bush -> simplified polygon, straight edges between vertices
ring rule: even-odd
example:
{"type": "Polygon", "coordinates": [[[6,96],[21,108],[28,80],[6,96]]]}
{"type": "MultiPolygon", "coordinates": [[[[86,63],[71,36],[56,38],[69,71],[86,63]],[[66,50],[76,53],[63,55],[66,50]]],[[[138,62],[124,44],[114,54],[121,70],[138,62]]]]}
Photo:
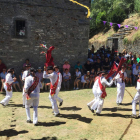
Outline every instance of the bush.
{"type": "MultiPolygon", "coordinates": [[[[118,23],[118,24],[122,23],[127,16],[124,10],[119,8],[115,9],[112,13],[110,13],[108,17],[108,21],[110,21],[114,23],[118,23]]],[[[117,32],[119,28],[117,24],[113,24],[113,28],[115,32],[116,31],[117,32]]]]}

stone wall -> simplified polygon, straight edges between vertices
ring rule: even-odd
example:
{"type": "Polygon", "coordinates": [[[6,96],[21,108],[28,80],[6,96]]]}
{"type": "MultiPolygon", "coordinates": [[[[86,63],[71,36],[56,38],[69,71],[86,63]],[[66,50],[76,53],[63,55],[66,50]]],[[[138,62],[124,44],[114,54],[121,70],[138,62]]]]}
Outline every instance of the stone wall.
{"type": "MultiPolygon", "coordinates": [[[[66,58],[73,67],[77,61],[85,62],[87,55],[88,44],[89,36],[89,19],[87,19],[85,13],[88,11],[84,8],[73,3],[68,0],[1,0],[0,3],[0,57],[7,66],[8,67],[14,67],[17,73],[19,73],[26,58],[29,58],[31,63],[33,67],[37,68],[39,66],[43,66],[45,62],[45,55],[42,55],[39,53],[45,49],[38,46],[45,41],[48,47],[55,46],[55,50],[53,50],[52,55],[53,55],[55,64],[58,64],[61,68],[66,58]],[[14,22],[17,19],[22,19],[26,20],[27,24],[27,37],[24,39],[15,38],[13,35],[14,27],[15,27],[14,22]]],[[[77,1],[90,6],[90,0],[77,0],[77,1]]]]}

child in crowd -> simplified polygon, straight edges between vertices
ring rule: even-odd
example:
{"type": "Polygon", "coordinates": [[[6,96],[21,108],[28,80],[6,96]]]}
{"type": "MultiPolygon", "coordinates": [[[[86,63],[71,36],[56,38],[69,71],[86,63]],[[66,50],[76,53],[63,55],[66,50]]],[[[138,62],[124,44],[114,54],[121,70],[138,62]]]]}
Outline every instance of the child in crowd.
{"type": "Polygon", "coordinates": [[[88,72],[86,74],[82,76],[81,81],[83,85],[83,89],[85,85],[86,84],[87,84],[86,88],[87,86],[87,89],[90,82],[90,71],[86,71],[88,72]]]}
{"type": "Polygon", "coordinates": [[[65,71],[63,77],[63,82],[65,91],[67,88],[69,90],[70,81],[71,77],[71,75],[68,69],[65,69],[65,71]]]}
{"type": "Polygon", "coordinates": [[[94,78],[95,80],[96,74],[94,68],[92,68],[90,74],[90,89],[93,83],[94,83],[94,78]]]}
{"type": "Polygon", "coordinates": [[[132,85],[132,76],[131,78],[132,71],[130,67],[129,65],[127,69],[126,68],[127,78],[127,86],[130,81],[130,83],[131,87],[132,85]]]}
{"type": "Polygon", "coordinates": [[[24,69],[21,70],[21,75],[20,73],[19,77],[21,84],[23,90],[24,83],[22,79],[22,74],[23,76],[24,69]]]}
{"type": "Polygon", "coordinates": [[[1,85],[1,93],[3,90],[4,85],[6,74],[7,76],[6,68],[3,68],[3,72],[1,73],[0,74],[2,87],[1,85]]]}
{"type": "Polygon", "coordinates": [[[75,75],[76,77],[74,83],[74,90],[77,89],[78,91],[79,87],[79,83],[81,79],[81,73],[77,67],[76,69],[75,75]],[[77,88],[75,88],[76,86],[77,84],[77,88]]]}

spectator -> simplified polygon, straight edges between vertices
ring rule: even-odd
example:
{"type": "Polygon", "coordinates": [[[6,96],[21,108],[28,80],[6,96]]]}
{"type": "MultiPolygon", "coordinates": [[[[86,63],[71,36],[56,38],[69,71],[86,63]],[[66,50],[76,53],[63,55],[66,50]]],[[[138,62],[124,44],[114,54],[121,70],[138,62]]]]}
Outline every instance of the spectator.
{"type": "Polygon", "coordinates": [[[68,72],[70,72],[70,66],[68,61],[66,60],[64,63],[63,68],[63,72],[65,72],[65,69],[68,69],[68,72]]]}
{"type": "MultiPolygon", "coordinates": [[[[45,90],[46,92],[48,90],[49,92],[50,88],[50,79],[46,78],[43,79],[45,90]]],[[[46,69],[46,66],[44,66],[44,69],[46,69]]]]}
{"type": "Polygon", "coordinates": [[[66,68],[63,76],[63,82],[65,91],[67,88],[69,91],[69,86],[71,77],[71,73],[70,75],[68,68],[67,70],[66,68]]]}
{"type": "Polygon", "coordinates": [[[76,77],[74,83],[74,91],[75,89],[78,90],[79,88],[79,83],[81,79],[81,73],[77,67],[76,69],[75,75],[76,77]],[[77,84],[77,89],[76,87],[77,84]]]}
{"type": "Polygon", "coordinates": [[[138,64],[140,61],[140,55],[139,53],[137,60],[136,58],[137,62],[138,64]]]}
{"type": "Polygon", "coordinates": [[[92,85],[96,76],[95,70],[96,69],[92,68],[90,74],[90,89],[92,85]]]}
{"type": "Polygon", "coordinates": [[[26,59],[24,64],[23,65],[24,70],[26,65],[30,65],[31,68],[31,65],[29,61],[29,59],[26,59]]]}
{"type": "Polygon", "coordinates": [[[93,63],[92,55],[89,55],[91,56],[87,59],[91,62],[89,63],[93,63]]]}
{"type": "Polygon", "coordinates": [[[135,69],[134,67],[133,74],[133,85],[136,85],[136,81],[138,77],[138,73],[140,72],[139,68],[138,70],[139,66],[137,64],[135,69]]]}
{"type": "Polygon", "coordinates": [[[6,73],[6,68],[3,68],[3,72],[0,74],[2,86],[1,84],[1,93],[3,91],[3,87],[4,85],[5,79],[7,72],[6,73]]]}
{"type": "Polygon", "coordinates": [[[83,66],[84,73],[88,72],[86,71],[91,71],[91,64],[89,60],[87,60],[87,61],[83,66]]]}
{"type": "Polygon", "coordinates": [[[4,63],[3,64],[1,58],[0,61],[0,73],[2,73],[4,68],[6,69],[6,67],[4,63]]]}
{"type": "MultiPolygon", "coordinates": [[[[18,81],[16,80],[17,81],[13,82],[13,86],[16,92],[18,92],[17,88],[16,87],[17,85],[19,89],[21,92],[21,89],[18,81]]],[[[16,76],[14,68],[13,69],[13,76],[11,77],[16,78],[16,76]]]]}
{"type": "Polygon", "coordinates": [[[20,73],[19,77],[21,84],[23,90],[24,83],[22,79],[22,74],[23,76],[24,69],[21,70],[21,75],[20,73]]]}
{"type": "Polygon", "coordinates": [[[103,69],[107,71],[110,69],[110,64],[108,58],[106,57],[104,62],[103,63],[103,69]]]}
{"type": "Polygon", "coordinates": [[[82,64],[81,66],[79,61],[78,61],[74,68],[77,69],[78,68],[80,72],[82,69],[82,64]]]}
{"type": "Polygon", "coordinates": [[[132,86],[132,76],[131,78],[132,71],[129,65],[127,69],[126,68],[127,78],[127,82],[126,80],[128,86],[129,81],[131,86],[132,86]]]}
{"type": "Polygon", "coordinates": [[[99,67],[101,71],[102,67],[102,64],[100,59],[98,58],[96,63],[95,64],[94,69],[95,67],[96,74],[99,67]]]}
{"type": "Polygon", "coordinates": [[[86,74],[82,76],[81,81],[83,85],[82,87],[84,88],[85,84],[88,84],[86,85],[87,89],[90,82],[90,70],[89,72],[88,70],[86,74]]]}
{"type": "Polygon", "coordinates": [[[41,67],[38,67],[38,72],[36,72],[36,76],[38,77],[40,82],[41,82],[42,86],[41,90],[42,88],[43,90],[44,85],[43,78],[43,72],[40,71],[42,70],[41,67]]]}

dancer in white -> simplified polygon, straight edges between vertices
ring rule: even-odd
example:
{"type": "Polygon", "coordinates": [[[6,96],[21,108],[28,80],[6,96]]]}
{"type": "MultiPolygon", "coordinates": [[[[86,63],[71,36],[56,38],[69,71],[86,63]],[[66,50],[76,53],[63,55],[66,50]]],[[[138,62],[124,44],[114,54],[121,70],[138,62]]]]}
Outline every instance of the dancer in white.
{"type": "Polygon", "coordinates": [[[31,105],[33,105],[33,124],[36,125],[37,125],[38,121],[38,110],[39,98],[40,88],[42,88],[42,86],[41,82],[40,82],[38,77],[35,76],[35,70],[36,69],[32,68],[30,70],[30,76],[26,77],[24,86],[26,98],[25,106],[26,110],[27,119],[27,123],[31,123],[30,110],[31,105]]]}
{"type": "Polygon", "coordinates": [[[136,103],[139,102],[139,114],[138,118],[140,118],[140,72],[138,73],[138,77],[139,79],[137,81],[137,88],[136,86],[137,92],[132,102],[132,116],[133,118],[137,118],[136,111],[136,103]]]}
{"type": "Polygon", "coordinates": [[[8,73],[6,76],[4,86],[5,92],[6,90],[6,96],[0,103],[1,104],[4,106],[6,106],[9,102],[9,101],[12,97],[12,83],[16,81],[16,78],[12,78],[13,73],[13,69],[12,68],[7,71],[8,73]]]}
{"type": "MultiPolygon", "coordinates": [[[[30,65],[28,63],[25,67],[26,69],[23,73],[22,77],[22,81],[25,82],[25,79],[29,74],[30,65]]],[[[26,96],[24,86],[23,87],[23,95],[22,93],[23,99],[23,109],[25,106],[26,96]]]]}
{"type": "Polygon", "coordinates": [[[54,69],[56,73],[56,75],[57,73],[59,77],[58,86],[57,87],[55,97],[56,95],[56,99],[59,103],[59,106],[62,106],[63,102],[63,101],[59,96],[58,98],[58,94],[61,88],[62,78],[62,76],[60,72],[59,71],[59,67],[56,65],[55,64],[54,69]]]}
{"type": "Polygon", "coordinates": [[[47,72],[44,66],[44,69],[43,78],[49,78],[51,82],[50,91],[49,99],[50,99],[52,106],[53,111],[54,113],[55,118],[56,117],[60,115],[57,104],[56,98],[57,98],[56,94],[56,90],[59,85],[58,86],[59,80],[59,75],[54,72],[54,70],[52,66],[48,66],[47,68],[47,72]]]}
{"type": "Polygon", "coordinates": [[[114,77],[113,79],[110,83],[104,78],[108,75],[107,74],[106,72],[102,72],[102,76],[98,79],[98,83],[97,94],[98,98],[97,96],[97,106],[96,115],[100,115],[101,112],[103,107],[104,100],[107,95],[105,90],[106,86],[111,86],[112,85],[114,80],[116,79],[114,77]]]}
{"type": "MultiPolygon", "coordinates": [[[[94,114],[94,110],[98,107],[95,107],[95,104],[94,104],[98,97],[97,94],[97,89],[99,85],[98,84],[98,80],[100,77],[101,76],[97,76],[96,78],[95,76],[94,84],[92,90],[92,91],[94,95],[94,99],[90,102],[87,104],[87,105],[90,111],[91,110],[94,114]]],[[[98,75],[102,72],[98,72],[98,74],[96,75],[98,75]]]]}
{"type": "Polygon", "coordinates": [[[116,75],[115,79],[117,80],[117,100],[116,101],[117,105],[120,105],[122,103],[124,95],[125,87],[125,79],[127,79],[127,75],[125,71],[125,67],[123,65],[121,68],[121,72],[120,70],[119,73],[116,75]]]}

